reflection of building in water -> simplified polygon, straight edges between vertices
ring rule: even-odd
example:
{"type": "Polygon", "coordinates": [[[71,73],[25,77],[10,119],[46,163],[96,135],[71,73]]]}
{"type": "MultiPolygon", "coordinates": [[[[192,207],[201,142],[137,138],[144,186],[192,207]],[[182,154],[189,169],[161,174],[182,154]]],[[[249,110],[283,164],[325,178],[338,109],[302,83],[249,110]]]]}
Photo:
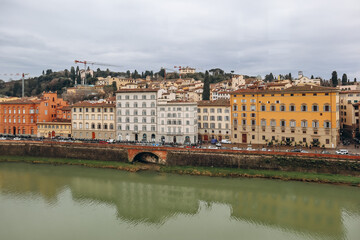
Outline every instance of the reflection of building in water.
{"type": "Polygon", "coordinates": [[[68,186],[75,201],[85,202],[89,200],[116,206],[118,217],[127,222],[136,224],[140,223],[163,224],[168,219],[179,214],[196,215],[199,209],[199,202],[203,201],[208,204],[214,203],[227,204],[232,210],[231,215],[234,219],[295,232],[302,234],[333,236],[340,239],[344,237],[344,227],[342,221],[342,211],[348,211],[360,215],[360,192],[346,187],[339,187],[291,182],[267,181],[254,179],[248,180],[213,178],[199,178],[168,175],[160,176],[152,174],[135,174],[113,171],[94,169],[82,169],[76,168],[22,165],[2,165],[0,169],[0,192],[29,193],[41,194],[45,199],[55,199],[64,187],[68,186]]]}

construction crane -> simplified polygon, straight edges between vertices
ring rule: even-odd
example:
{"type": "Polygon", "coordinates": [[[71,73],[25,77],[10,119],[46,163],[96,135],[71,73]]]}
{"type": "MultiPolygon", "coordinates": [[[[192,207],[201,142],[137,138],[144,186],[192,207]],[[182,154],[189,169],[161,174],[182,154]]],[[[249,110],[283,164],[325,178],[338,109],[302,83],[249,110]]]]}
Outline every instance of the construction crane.
{"type": "Polygon", "coordinates": [[[81,63],[79,64],[84,64],[84,72],[85,74],[83,79],[82,77],[82,85],[85,85],[86,73],[86,65],[91,65],[106,66],[119,67],[121,66],[109,64],[103,63],[94,62],[88,61],[84,61],[74,60],[75,64],[81,63]]]}
{"type": "Polygon", "coordinates": [[[22,98],[24,98],[24,80],[25,76],[30,75],[29,73],[9,73],[11,74],[4,73],[6,74],[2,74],[0,75],[9,76],[20,76],[21,74],[22,80],[22,98]]]}

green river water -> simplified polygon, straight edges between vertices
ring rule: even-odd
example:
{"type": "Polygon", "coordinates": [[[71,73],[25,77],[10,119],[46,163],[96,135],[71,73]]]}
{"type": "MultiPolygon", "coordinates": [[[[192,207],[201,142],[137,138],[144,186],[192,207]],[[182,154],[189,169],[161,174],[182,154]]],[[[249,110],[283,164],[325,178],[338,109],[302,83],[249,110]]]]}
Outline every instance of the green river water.
{"type": "Polygon", "coordinates": [[[15,163],[0,163],[0,240],[22,239],[46,240],[67,239],[85,240],[120,239],[165,239],[169,240],[184,239],[298,239],[360,239],[360,189],[355,187],[326,185],[322,184],[255,179],[242,179],[218,178],[161,174],[149,172],[134,173],[105,169],[96,169],[73,166],[58,166],[15,163]]]}

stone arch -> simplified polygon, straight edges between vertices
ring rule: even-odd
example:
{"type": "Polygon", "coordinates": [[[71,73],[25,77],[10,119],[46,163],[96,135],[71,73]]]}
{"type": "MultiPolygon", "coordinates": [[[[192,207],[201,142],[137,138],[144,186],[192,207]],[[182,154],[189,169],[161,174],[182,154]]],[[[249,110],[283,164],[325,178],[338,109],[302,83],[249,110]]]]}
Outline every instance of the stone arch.
{"type": "Polygon", "coordinates": [[[153,163],[158,164],[162,162],[160,158],[157,154],[150,152],[140,152],[135,155],[131,161],[132,162],[136,162],[153,163]]]}

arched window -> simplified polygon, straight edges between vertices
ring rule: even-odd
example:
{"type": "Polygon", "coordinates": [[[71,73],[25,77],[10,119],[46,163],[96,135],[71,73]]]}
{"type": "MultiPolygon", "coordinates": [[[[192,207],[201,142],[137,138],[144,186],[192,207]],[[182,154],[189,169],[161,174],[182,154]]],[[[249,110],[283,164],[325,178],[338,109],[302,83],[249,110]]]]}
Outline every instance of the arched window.
{"type": "Polygon", "coordinates": [[[91,123],[91,129],[95,129],[95,124],[93,123],[91,123]]]}
{"type": "Polygon", "coordinates": [[[146,108],[146,103],[144,101],[142,104],[143,109],[144,108],[146,108]]]}
{"type": "Polygon", "coordinates": [[[266,105],[262,104],[264,105],[261,105],[261,111],[266,111],[266,105]]]}
{"type": "Polygon", "coordinates": [[[101,129],[101,124],[99,122],[97,125],[97,129],[101,129]]]}
{"type": "Polygon", "coordinates": [[[104,129],[107,130],[108,128],[108,126],[106,122],[104,125],[104,129]]]}
{"type": "Polygon", "coordinates": [[[112,123],[110,123],[110,130],[113,130],[114,128],[114,127],[112,123]]]}

